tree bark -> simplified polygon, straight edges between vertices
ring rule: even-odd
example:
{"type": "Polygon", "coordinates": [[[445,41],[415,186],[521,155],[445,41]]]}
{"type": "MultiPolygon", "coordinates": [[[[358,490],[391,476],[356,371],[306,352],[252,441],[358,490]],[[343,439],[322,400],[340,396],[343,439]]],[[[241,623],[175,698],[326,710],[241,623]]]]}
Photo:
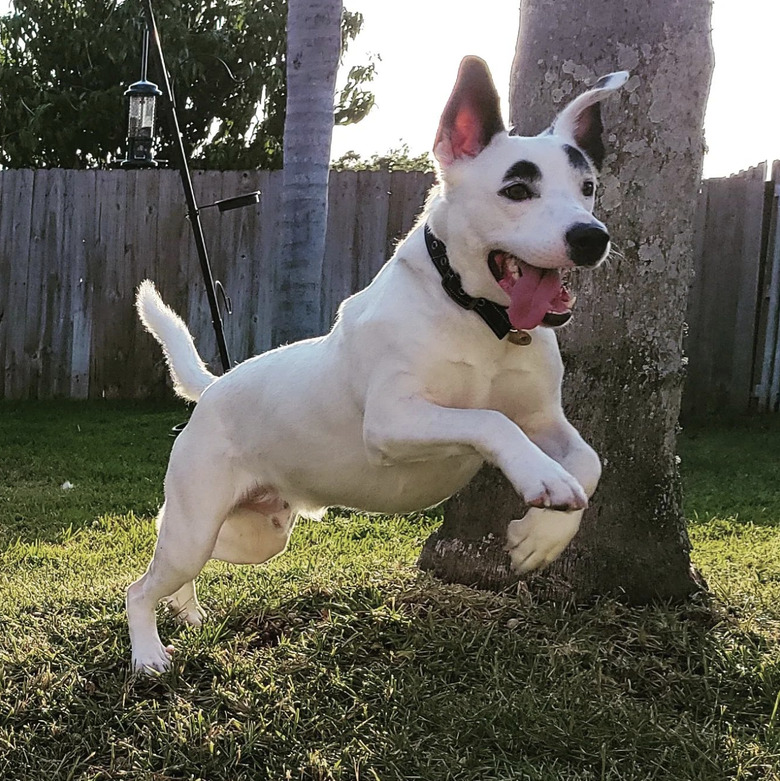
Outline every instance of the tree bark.
{"type": "Polygon", "coordinates": [[[273,342],[279,344],[321,334],[321,283],[327,224],[327,200],[330,154],[334,116],[334,99],[336,78],[341,48],[341,21],[343,5],[341,0],[289,0],[287,28],[287,103],[284,134],[283,199],[283,256],[277,275],[273,342]]]}
{"type": "MultiPolygon", "coordinates": [[[[531,576],[527,585],[542,596],[579,601],[606,594],[620,595],[637,604],[659,599],[683,600],[703,586],[690,564],[675,446],[684,370],[682,339],[687,296],[692,276],[692,226],[704,148],[702,128],[713,62],[710,40],[710,0],[524,0],[511,86],[511,119],[520,135],[540,134],[565,104],[607,72],[630,70],[631,78],[623,90],[602,104],[607,151],[595,214],[609,227],[613,240],[613,256],[597,270],[578,273],[572,286],[579,295],[572,323],[559,332],[565,368],[563,399],[567,416],[601,456],[604,468],[601,482],[573,545],[544,573],[531,576]]],[[[467,488],[445,506],[445,522],[436,536],[427,542],[420,564],[448,580],[502,589],[517,582],[502,551],[506,523],[517,514],[517,496],[501,474],[487,466],[467,488]],[[463,552],[465,538],[471,543],[470,554],[463,552]]]]}

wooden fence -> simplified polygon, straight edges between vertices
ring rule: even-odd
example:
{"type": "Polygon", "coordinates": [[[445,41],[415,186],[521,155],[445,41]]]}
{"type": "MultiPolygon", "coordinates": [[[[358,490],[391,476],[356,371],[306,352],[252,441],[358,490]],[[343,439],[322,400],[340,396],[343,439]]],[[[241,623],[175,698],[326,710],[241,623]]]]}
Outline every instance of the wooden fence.
{"type": "Polygon", "coordinates": [[[777,411],[780,400],[780,344],[778,328],[780,281],[780,238],[778,218],[778,188],[780,184],[780,163],[774,162],[770,181],[766,181],[766,166],[761,165],[730,177],[705,180],[700,191],[697,212],[695,255],[695,277],[690,294],[687,314],[688,332],[685,343],[689,364],[683,407],[684,414],[691,416],[716,412],[777,411]]]}
{"type": "MultiPolygon", "coordinates": [[[[159,352],[139,326],[132,307],[135,286],[149,276],[191,327],[203,357],[218,366],[217,351],[177,173],[172,171],[123,171],[12,170],[0,172],[0,398],[103,397],[141,398],[165,394],[165,372],[159,352]]],[[[722,410],[777,410],[780,399],[780,252],[778,202],[780,166],[776,163],[769,183],[761,166],[733,177],[704,181],[698,201],[695,259],[696,272],[687,313],[689,370],[683,408],[688,416],[722,410]]],[[[201,214],[214,271],[230,295],[236,315],[224,319],[231,356],[238,361],[269,348],[274,284],[274,260],[280,235],[280,172],[196,172],[193,182],[200,204],[258,189],[262,192],[260,205],[221,214],[213,208],[201,214]]],[[[433,178],[419,173],[341,172],[332,174],[329,198],[329,225],[322,287],[323,331],[329,326],[340,300],[366,284],[390,255],[397,240],[411,227],[433,178]]]]}
{"type": "MultiPolygon", "coordinates": [[[[132,307],[135,286],[144,278],[151,278],[192,329],[203,357],[218,366],[217,351],[178,174],[173,171],[129,171],[7,170],[0,175],[0,398],[103,397],[150,397],[166,392],[160,352],[140,329],[132,307]]],[[[233,359],[241,360],[269,348],[276,250],[280,235],[281,172],[200,172],[193,174],[198,203],[202,204],[256,189],[262,192],[260,205],[221,214],[215,208],[201,211],[214,275],[223,282],[237,316],[225,318],[226,336],[233,359]]],[[[416,173],[342,172],[333,174],[330,187],[327,250],[322,287],[323,331],[329,326],[341,299],[368,283],[389,256],[397,240],[409,230],[432,183],[432,175],[416,173]]]]}

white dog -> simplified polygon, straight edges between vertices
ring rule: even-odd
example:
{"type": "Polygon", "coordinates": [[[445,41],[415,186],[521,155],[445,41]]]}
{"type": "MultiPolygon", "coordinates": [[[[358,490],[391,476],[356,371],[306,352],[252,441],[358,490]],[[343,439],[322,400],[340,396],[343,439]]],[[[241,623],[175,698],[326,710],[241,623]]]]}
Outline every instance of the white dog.
{"type": "Polygon", "coordinates": [[[524,573],[553,561],[572,539],[600,475],[600,460],[563,415],[560,398],[562,364],[553,327],[570,319],[573,301],[560,277],[564,268],[598,265],[609,251],[609,235],[592,214],[596,168],[603,158],[599,101],[626,81],[627,73],[608,75],[566,107],[546,133],[529,139],[505,132],[497,93],[484,61],[469,56],[462,63],[455,88],[443,114],[434,147],[441,178],[420,221],[369,286],[344,302],[329,335],[288,345],[246,361],[218,379],[207,370],[185,325],[162,301],[149,280],[140,285],[136,307],[145,326],[163,346],[178,395],[199,402],[173,448],[165,481],[165,501],[159,515],[157,548],[145,574],[128,588],[127,605],[134,669],[164,671],[173,649],[162,644],[156,627],[156,606],[164,598],[180,620],[197,626],[203,618],[193,582],[210,557],[236,563],[262,563],[284,550],[297,515],[317,515],[333,505],[380,513],[402,513],[440,503],[467,483],[486,460],[501,469],[530,510],[507,527],[508,551],[515,569],[524,573]]]}

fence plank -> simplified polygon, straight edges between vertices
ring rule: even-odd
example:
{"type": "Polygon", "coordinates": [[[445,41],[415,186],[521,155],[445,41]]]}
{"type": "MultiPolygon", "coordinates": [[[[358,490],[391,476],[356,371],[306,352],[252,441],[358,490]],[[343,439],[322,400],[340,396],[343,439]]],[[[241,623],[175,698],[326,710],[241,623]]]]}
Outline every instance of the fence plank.
{"type": "MultiPolygon", "coordinates": [[[[257,204],[224,213],[220,217],[220,238],[218,250],[215,254],[215,260],[234,314],[226,314],[224,318],[227,343],[233,364],[243,361],[252,355],[255,341],[254,331],[257,320],[257,283],[254,272],[255,250],[255,239],[258,229],[258,221],[261,205],[257,204]]],[[[223,198],[260,189],[259,172],[244,172],[237,181],[232,171],[223,176],[223,198]]]]}
{"type": "Polygon", "coordinates": [[[65,353],[70,356],[69,362],[64,355],[58,365],[59,386],[58,395],[74,398],[84,398],[88,397],[90,349],[92,321],[90,316],[91,298],[88,269],[95,243],[95,221],[87,217],[94,211],[96,172],[65,171],[65,217],[62,254],[64,259],[63,282],[67,289],[67,297],[61,313],[65,342],[67,346],[65,353]]]}
{"type": "MultiPolygon", "coordinates": [[[[134,196],[136,176],[132,173],[123,171],[100,171],[96,173],[95,220],[95,238],[88,271],[91,287],[91,304],[90,373],[88,394],[90,398],[99,398],[110,394],[110,376],[115,363],[111,358],[110,347],[121,332],[114,316],[117,306],[119,279],[130,262],[129,248],[126,239],[127,204],[134,196]]],[[[129,365],[126,370],[134,371],[135,367],[129,365]]]]}
{"type": "MultiPolygon", "coordinates": [[[[697,197],[697,206],[694,219],[694,244],[693,251],[694,273],[690,289],[686,315],[687,331],[684,341],[684,350],[689,366],[698,367],[701,360],[701,355],[704,301],[702,292],[705,288],[704,279],[704,248],[706,233],[706,221],[709,197],[709,182],[704,180],[697,197]]],[[[682,410],[684,414],[691,414],[695,409],[696,402],[701,398],[702,371],[693,371],[689,368],[686,376],[685,391],[682,401],[682,410]]]]}
{"type": "Polygon", "coordinates": [[[729,269],[734,279],[735,316],[733,322],[733,341],[731,351],[731,375],[728,393],[729,409],[733,411],[742,411],[749,408],[753,394],[753,374],[755,361],[759,286],[759,279],[761,271],[761,251],[764,216],[764,201],[766,189],[763,178],[763,170],[760,166],[759,175],[755,174],[746,182],[741,212],[742,243],[735,250],[736,263],[729,269]]]}
{"type": "MultiPolygon", "coordinates": [[[[180,260],[182,264],[180,278],[187,280],[186,289],[187,306],[180,311],[186,322],[192,326],[193,330],[198,336],[198,348],[205,362],[218,374],[222,373],[221,363],[214,333],[210,309],[205,289],[201,281],[201,273],[197,251],[191,229],[182,238],[180,260]]],[[[207,209],[201,215],[206,244],[214,277],[219,280],[223,266],[219,251],[220,245],[221,217],[217,209],[207,209]]],[[[196,171],[193,176],[193,185],[198,202],[205,205],[221,198],[223,191],[222,173],[216,171],[196,171]]]]}
{"type": "Polygon", "coordinates": [[[766,248],[765,264],[761,279],[762,290],[759,302],[760,306],[760,327],[757,342],[757,354],[755,375],[757,400],[757,408],[759,412],[778,411],[772,400],[772,388],[775,358],[780,330],[780,162],[776,161],[773,166],[767,201],[769,206],[769,227],[766,248]]]}
{"type": "Polygon", "coordinates": [[[763,402],[763,411],[779,412],[780,398],[780,161],[776,161],[772,168],[772,181],[770,187],[770,196],[772,207],[771,231],[768,244],[766,271],[763,276],[765,291],[762,301],[762,307],[766,313],[766,320],[764,341],[759,344],[760,353],[763,359],[761,369],[761,395],[759,402],[763,402]]]}
{"type": "Polygon", "coordinates": [[[739,203],[744,199],[746,191],[746,180],[740,176],[724,181],[718,192],[718,223],[715,235],[718,241],[717,251],[708,253],[707,262],[716,273],[721,289],[708,297],[709,320],[708,325],[712,340],[712,352],[709,357],[710,375],[717,408],[727,409],[731,406],[730,393],[732,382],[732,368],[731,359],[734,353],[735,341],[734,325],[737,305],[734,283],[737,271],[735,261],[739,256],[744,239],[744,227],[738,213],[729,207],[733,203],[739,203]]]}
{"type": "MultiPolygon", "coordinates": [[[[140,279],[147,276],[155,280],[161,276],[162,266],[157,250],[157,238],[159,215],[162,206],[160,194],[161,189],[169,185],[172,171],[159,172],[138,170],[129,172],[123,207],[125,263],[114,269],[108,261],[104,305],[108,308],[104,315],[111,318],[104,346],[104,381],[101,393],[108,398],[161,394],[165,380],[165,369],[158,349],[147,336],[143,347],[137,348],[140,330],[133,308],[134,290],[140,279]]],[[[116,197],[121,197],[121,181],[116,188],[116,197]]]]}
{"type": "Polygon", "coordinates": [[[68,292],[63,280],[65,261],[63,254],[65,172],[59,168],[47,172],[37,171],[31,219],[31,241],[29,257],[24,350],[25,365],[19,375],[21,393],[23,398],[53,397],[60,392],[58,366],[67,350],[67,340],[63,320],[68,292]]]}
{"type": "Polygon", "coordinates": [[[334,321],[337,309],[341,302],[355,290],[354,268],[355,244],[355,227],[357,211],[357,192],[358,174],[353,171],[344,171],[336,175],[331,172],[328,200],[328,225],[325,254],[321,305],[322,309],[321,329],[323,333],[329,329],[334,321]]]}
{"type": "MultiPolygon", "coordinates": [[[[696,405],[717,404],[722,403],[720,392],[716,388],[713,358],[717,352],[720,336],[718,332],[718,315],[719,303],[715,296],[705,296],[701,299],[697,321],[691,324],[690,341],[697,346],[691,352],[689,367],[689,375],[695,378],[699,389],[710,389],[703,394],[695,394],[696,405]]],[[[705,235],[702,247],[702,255],[697,264],[698,275],[695,281],[705,290],[715,289],[719,282],[723,271],[722,261],[724,256],[720,251],[724,240],[721,219],[724,206],[728,200],[727,183],[722,180],[714,180],[709,183],[704,223],[705,235]]],[[[698,408],[693,412],[705,412],[709,410],[698,408]]]]}
{"type": "Polygon", "coordinates": [[[0,380],[3,397],[20,398],[17,377],[24,363],[24,331],[27,294],[28,260],[30,241],[30,225],[34,186],[34,172],[29,170],[10,170],[2,173],[0,221],[0,354],[2,370],[0,380]]]}
{"type": "Polygon", "coordinates": [[[362,171],[358,173],[355,225],[355,240],[354,263],[352,275],[353,287],[350,293],[367,286],[390,256],[386,252],[386,238],[388,225],[390,172],[376,172],[362,171]]]}
{"type": "Polygon", "coordinates": [[[258,353],[273,347],[271,337],[276,285],[275,268],[280,249],[281,233],[278,227],[281,223],[281,196],[283,184],[283,171],[266,172],[261,181],[260,187],[263,192],[259,220],[260,229],[254,245],[255,289],[258,293],[254,311],[257,317],[254,330],[255,343],[251,352],[258,353]]]}

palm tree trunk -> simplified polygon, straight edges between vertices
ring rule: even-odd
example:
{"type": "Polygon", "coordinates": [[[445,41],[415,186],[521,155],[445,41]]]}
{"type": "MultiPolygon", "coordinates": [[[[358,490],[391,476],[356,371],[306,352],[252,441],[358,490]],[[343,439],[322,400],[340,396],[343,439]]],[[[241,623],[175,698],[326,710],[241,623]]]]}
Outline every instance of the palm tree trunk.
{"type": "Polygon", "coordinates": [[[283,255],[277,275],[273,342],[279,344],[321,334],[321,283],[327,221],[327,199],[330,153],[334,115],[335,84],[341,48],[342,0],[289,0],[287,30],[287,104],[284,134],[283,255]]]}

